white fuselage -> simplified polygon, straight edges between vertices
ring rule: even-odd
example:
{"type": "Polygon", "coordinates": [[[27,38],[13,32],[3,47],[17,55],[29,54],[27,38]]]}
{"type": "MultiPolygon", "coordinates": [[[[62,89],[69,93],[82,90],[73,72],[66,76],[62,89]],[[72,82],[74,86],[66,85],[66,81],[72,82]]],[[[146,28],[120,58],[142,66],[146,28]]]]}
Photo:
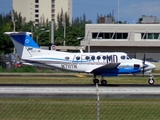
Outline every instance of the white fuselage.
{"type": "MultiPolygon", "coordinates": [[[[119,63],[121,64],[117,67],[119,68],[123,68],[126,67],[126,69],[130,69],[131,68],[136,64],[140,65],[141,68],[143,65],[142,60],[134,59],[130,59],[127,55],[126,53],[120,52],[109,52],[85,53],[70,53],[66,52],[52,51],[36,49],[33,49],[28,51],[35,57],[24,58],[21,60],[23,60],[27,63],[23,63],[25,64],[44,67],[53,68],[63,69],[72,71],[83,72],[91,72],[92,70],[110,63],[119,63]],[[36,54],[37,55],[33,55],[35,52],[36,54]],[[39,54],[37,54],[38,51],[39,54]]],[[[149,66],[146,68],[151,69],[154,67],[156,67],[150,63],[146,62],[149,66]]]]}

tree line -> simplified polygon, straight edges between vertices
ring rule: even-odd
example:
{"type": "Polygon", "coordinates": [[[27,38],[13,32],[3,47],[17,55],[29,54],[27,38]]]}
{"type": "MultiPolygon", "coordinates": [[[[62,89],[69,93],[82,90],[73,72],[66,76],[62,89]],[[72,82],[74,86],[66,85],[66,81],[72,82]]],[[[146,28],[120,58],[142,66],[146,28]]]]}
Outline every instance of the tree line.
{"type": "MultiPolygon", "coordinates": [[[[68,46],[79,46],[80,44],[80,43],[77,39],[77,37],[84,37],[85,33],[85,24],[90,23],[92,23],[92,21],[86,19],[86,17],[85,13],[82,17],[78,17],[74,19],[72,19],[72,23],[69,22],[69,18],[67,14],[62,12],[56,16],[58,21],[54,26],[54,44],[58,46],[63,44],[64,38],[65,40],[65,45],[68,46]],[[64,36],[64,27],[65,29],[65,39],[64,36]],[[64,22],[65,19],[65,24],[64,22]]],[[[39,23],[38,27],[33,24],[35,23],[31,21],[27,22],[26,23],[26,19],[21,16],[21,14],[14,11],[13,12],[15,23],[15,31],[31,32],[35,34],[33,34],[33,39],[36,40],[38,34],[39,36],[38,40],[38,44],[41,46],[50,46],[51,44],[51,32],[44,32],[41,35],[38,33],[42,32],[42,27],[43,29],[51,31],[51,21],[50,23],[47,19],[45,22],[43,18],[42,18],[39,23]]],[[[9,32],[13,31],[14,25],[12,20],[11,11],[10,13],[4,14],[0,14],[0,54],[7,54],[13,52],[14,45],[13,44],[9,36],[5,35],[4,36],[4,32],[9,32]]]]}
{"type": "MultiPolygon", "coordinates": [[[[43,15],[40,19],[38,27],[37,25],[36,27],[33,21],[26,22],[26,18],[21,17],[21,13],[18,13],[13,10],[13,11],[6,14],[0,14],[0,54],[7,54],[13,52],[14,45],[13,44],[9,36],[3,34],[4,32],[13,31],[14,29],[14,25],[12,19],[12,14],[13,14],[15,22],[15,31],[32,32],[33,34],[32,36],[34,40],[37,40],[37,36],[40,35],[38,38],[38,44],[41,46],[51,46],[51,22],[50,23],[48,19],[46,21],[43,15]],[[50,32],[43,32],[43,34],[38,34],[42,32],[42,27],[44,31],[45,30],[49,30],[50,32]]],[[[57,46],[63,46],[64,44],[64,38],[65,40],[65,45],[68,46],[78,46],[80,45],[80,41],[77,40],[78,37],[84,37],[85,35],[85,24],[91,24],[92,22],[91,20],[87,20],[86,16],[84,13],[82,17],[79,17],[72,19],[72,23],[70,23],[69,18],[69,16],[61,10],[61,11],[57,16],[57,23],[54,24],[54,44],[57,46]],[[64,28],[65,30],[65,35],[64,32],[64,28]]],[[[114,17],[111,13],[106,16],[109,17],[111,17],[113,21],[113,23],[118,24],[126,24],[126,21],[122,22],[123,21],[115,21],[114,17]]],[[[97,13],[97,22],[98,24],[101,17],[106,17],[105,15],[98,15],[97,13]]],[[[140,18],[139,21],[141,20],[140,18]]]]}

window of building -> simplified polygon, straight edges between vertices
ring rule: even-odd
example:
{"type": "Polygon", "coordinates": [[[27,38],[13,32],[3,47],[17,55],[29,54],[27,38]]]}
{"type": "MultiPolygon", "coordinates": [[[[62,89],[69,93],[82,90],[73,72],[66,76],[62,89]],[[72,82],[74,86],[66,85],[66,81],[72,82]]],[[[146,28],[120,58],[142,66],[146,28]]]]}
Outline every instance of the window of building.
{"type": "Polygon", "coordinates": [[[108,39],[112,39],[113,33],[105,33],[105,38],[108,39]]]}
{"type": "Polygon", "coordinates": [[[99,33],[92,33],[92,39],[96,39],[98,34],[99,33]]]}
{"type": "Polygon", "coordinates": [[[39,22],[39,19],[35,19],[35,22],[39,22]]]}
{"type": "Polygon", "coordinates": [[[111,38],[116,39],[127,39],[128,37],[128,33],[94,33],[96,32],[92,33],[92,39],[113,39],[111,38]]]}
{"type": "Polygon", "coordinates": [[[39,0],[35,0],[35,3],[39,3],[39,0]]]}
{"type": "Polygon", "coordinates": [[[39,5],[35,5],[35,8],[39,8],[39,5]]]}
{"type": "Polygon", "coordinates": [[[159,39],[159,33],[154,33],[154,39],[159,39]]]}
{"type": "Polygon", "coordinates": [[[38,13],[37,15],[36,13],[35,17],[39,17],[38,13]]]}
{"type": "Polygon", "coordinates": [[[159,33],[141,33],[141,39],[158,39],[159,37],[159,33]]]}
{"type": "Polygon", "coordinates": [[[128,33],[115,33],[113,39],[127,39],[128,37],[128,33]]]}
{"type": "Polygon", "coordinates": [[[123,34],[123,38],[121,39],[127,39],[128,37],[128,33],[123,33],[122,36],[123,34]]]}
{"type": "Polygon", "coordinates": [[[104,33],[99,33],[98,38],[99,39],[105,39],[104,33]]]}
{"type": "Polygon", "coordinates": [[[39,11],[40,10],[35,10],[35,13],[38,13],[39,11]]]}

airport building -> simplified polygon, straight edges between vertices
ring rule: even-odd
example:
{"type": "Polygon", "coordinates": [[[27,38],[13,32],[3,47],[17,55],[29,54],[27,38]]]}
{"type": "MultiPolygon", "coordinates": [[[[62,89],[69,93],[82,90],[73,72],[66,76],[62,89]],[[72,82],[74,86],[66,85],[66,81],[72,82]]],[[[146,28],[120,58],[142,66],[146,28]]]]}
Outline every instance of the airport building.
{"type": "Polygon", "coordinates": [[[57,15],[61,13],[61,11],[62,9],[64,14],[67,13],[69,17],[71,23],[72,21],[72,0],[13,0],[13,11],[14,9],[17,13],[21,13],[22,17],[25,17],[27,22],[32,21],[34,21],[36,25],[37,25],[44,20],[46,21],[48,18],[48,22],[49,21],[55,20],[53,21],[57,22],[57,15]]]}
{"type": "Polygon", "coordinates": [[[84,40],[81,41],[81,46],[86,46],[86,50],[90,52],[97,52],[95,51],[101,52],[108,51],[108,52],[112,51],[118,52],[118,51],[122,52],[126,52],[132,56],[138,55],[136,56],[142,59],[144,53],[147,53],[147,58],[153,58],[159,60],[160,60],[160,24],[86,24],[85,31],[85,36],[84,40]]]}

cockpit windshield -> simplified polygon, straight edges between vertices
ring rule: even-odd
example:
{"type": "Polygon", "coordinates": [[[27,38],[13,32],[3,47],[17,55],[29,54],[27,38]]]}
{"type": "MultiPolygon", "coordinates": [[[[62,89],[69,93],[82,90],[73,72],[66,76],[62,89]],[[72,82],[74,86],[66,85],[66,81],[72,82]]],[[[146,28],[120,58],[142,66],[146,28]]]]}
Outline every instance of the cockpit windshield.
{"type": "Polygon", "coordinates": [[[122,60],[130,60],[131,58],[129,56],[123,55],[121,57],[122,60]]]}
{"type": "Polygon", "coordinates": [[[128,55],[127,57],[128,61],[130,58],[128,55]]]}

